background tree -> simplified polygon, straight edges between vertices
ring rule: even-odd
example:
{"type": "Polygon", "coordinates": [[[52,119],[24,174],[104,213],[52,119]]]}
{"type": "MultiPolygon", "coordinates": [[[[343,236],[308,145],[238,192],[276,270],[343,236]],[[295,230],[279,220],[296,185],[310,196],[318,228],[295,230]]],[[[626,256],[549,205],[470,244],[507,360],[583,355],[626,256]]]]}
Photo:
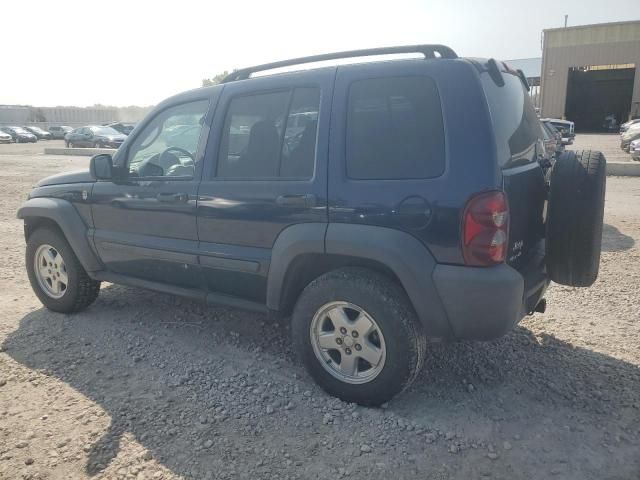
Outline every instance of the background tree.
{"type": "Polygon", "coordinates": [[[202,86],[205,87],[216,85],[220,83],[229,73],[227,70],[224,71],[210,78],[206,78],[202,80],[202,86]]]}

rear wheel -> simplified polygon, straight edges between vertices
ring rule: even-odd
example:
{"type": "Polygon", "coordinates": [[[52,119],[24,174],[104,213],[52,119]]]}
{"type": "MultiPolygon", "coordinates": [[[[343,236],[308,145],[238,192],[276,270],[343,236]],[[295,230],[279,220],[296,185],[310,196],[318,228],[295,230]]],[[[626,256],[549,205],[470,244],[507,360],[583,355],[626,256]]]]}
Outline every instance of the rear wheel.
{"type": "Polygon", "coordinates": [[[292,318],[292,333],[297,352],[311,375],[325,391],[346,401],[367,405],[379,405],[389,400],[409,386],[417,376],[422,364],[426,347],[426,340],[416,315],[405,293],[395,282],[375,272],[358,268],[345,268],[324,274],[307,286],[297,301],[292,318]]]}
{"type": "Polygon", "coordinates": [[[40,228],[33,232],[27,241],[26,258],[26,266],[31,286],[42,303],[49,309],[57,312],[66,313],[81,311],[94,302],[99,293],[100,283],[91,279],[83,268],[67,241],[59,231],[48,228],[40,228]]]}
{"type": "Polygon", "coordinates": [[[591,286],[598,276],[603,224],[604,202],[606,184],[606,159],[600,151],[566,151],[560,156],[551,173],[547,225],[546,258],[549,277],[556,283],[578,287],[591,286]]]}

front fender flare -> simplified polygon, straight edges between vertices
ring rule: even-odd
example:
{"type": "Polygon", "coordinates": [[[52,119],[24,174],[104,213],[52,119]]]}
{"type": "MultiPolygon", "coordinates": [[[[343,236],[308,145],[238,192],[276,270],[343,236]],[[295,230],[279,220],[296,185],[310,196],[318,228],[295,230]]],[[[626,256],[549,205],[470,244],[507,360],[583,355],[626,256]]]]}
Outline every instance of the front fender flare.
{"type": "Polygon", "coordinates": [[[17,211],[17,218],[22,219],[26,221],[30,218],[45,218],[55,222],[62,231],[81,264],[87,272],[94,272],[102,269],[101,263],[90,246],[90,242],[88,229],[77,211],[71,203],[66,200],[54,198],[33,198],[26,201],[17,211]]]}

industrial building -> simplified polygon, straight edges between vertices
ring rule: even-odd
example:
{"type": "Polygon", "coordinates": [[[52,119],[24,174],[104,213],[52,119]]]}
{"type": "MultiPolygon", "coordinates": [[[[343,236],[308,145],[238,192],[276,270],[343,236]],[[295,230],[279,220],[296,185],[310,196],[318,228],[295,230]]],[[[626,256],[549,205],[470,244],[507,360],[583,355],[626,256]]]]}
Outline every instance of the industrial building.
{"type": "Polygon", "coordinates": [[[616,128],[612,123],[619,124],[631,118],[640,117],[640,21],[621,22],[549,29],[543,31],[543,53],[541,79],[541,116],[567,119],[575,122],[576,130],[595,131],[616,128]]]}

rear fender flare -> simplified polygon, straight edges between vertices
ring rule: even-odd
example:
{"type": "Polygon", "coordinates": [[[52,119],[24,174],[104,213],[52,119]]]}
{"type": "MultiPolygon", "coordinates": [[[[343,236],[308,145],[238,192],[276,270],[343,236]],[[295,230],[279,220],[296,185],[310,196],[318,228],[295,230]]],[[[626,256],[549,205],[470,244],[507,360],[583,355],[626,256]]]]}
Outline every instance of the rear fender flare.
{"type": "Polygon", "coordinates": [[[435,260],[425,245],[408,233],[399,230],[374,226],[333,223],[328,226],[326,237],[326,253],[345,255],[373,260],[384,265],[394,273],[402,285],[420,320],[427,336],[434,338],[450,338],[453,333],[433,279],[433,273],[436,266],[435,260]]]}

